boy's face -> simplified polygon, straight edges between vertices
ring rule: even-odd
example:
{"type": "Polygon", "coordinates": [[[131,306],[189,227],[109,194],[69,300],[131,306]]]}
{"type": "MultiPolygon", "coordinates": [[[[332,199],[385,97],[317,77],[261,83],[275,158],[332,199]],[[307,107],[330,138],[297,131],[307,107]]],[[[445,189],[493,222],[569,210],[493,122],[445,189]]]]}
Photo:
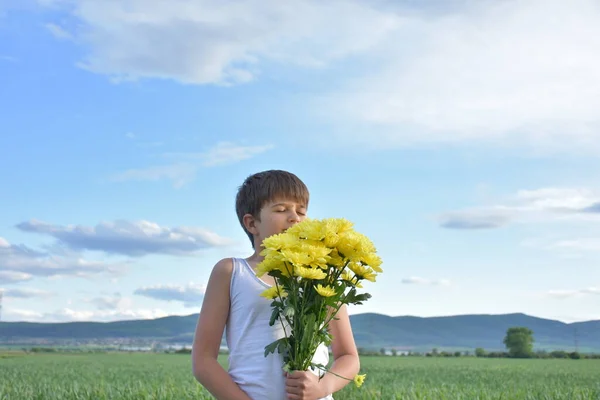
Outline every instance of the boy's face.
{"type": "Polygon", "coordinates": [[[251,218],[249,231],[254,235],[256,250],[260,249],[260,245],[264,239],[275,234],[281,233],[290,227],[306,218],[307,208],[305,204],[301,204],[294,200],[276,199],[266,203],[262,208],[260,212],[259,219],[251,218]]]}

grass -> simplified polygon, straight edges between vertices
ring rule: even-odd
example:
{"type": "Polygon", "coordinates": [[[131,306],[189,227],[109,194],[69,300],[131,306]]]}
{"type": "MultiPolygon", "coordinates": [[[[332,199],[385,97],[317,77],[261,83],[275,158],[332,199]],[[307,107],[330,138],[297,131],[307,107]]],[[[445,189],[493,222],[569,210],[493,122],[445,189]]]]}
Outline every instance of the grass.
{"type": "MultiPolygon", "coordinates": [[[[358,389],[350,385],[334,396],[336,400],[382,399],[415,399],[490,400],[494,399],[535,400],[600,400],[600,360],[531,360],[452,358],[380,357],[362,357],[362,373],[367,373],[367,379],[363,387],[358,389]]],[[[213,398],[191,376],[191,363],[189,355],[108,353],[104,354],[47,354],[27,355],[17,352],[0,354],[0,400],[105,399],[209,399],[213,398]]]]}

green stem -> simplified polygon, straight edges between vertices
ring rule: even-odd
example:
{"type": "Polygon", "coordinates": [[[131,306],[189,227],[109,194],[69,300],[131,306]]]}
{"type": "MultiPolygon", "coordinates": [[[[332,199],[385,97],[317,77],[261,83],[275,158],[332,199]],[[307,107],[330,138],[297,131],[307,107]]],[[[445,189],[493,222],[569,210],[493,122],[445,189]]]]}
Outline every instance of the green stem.
{"type": "MultiPolygon", "coordinates": [[[[353,379],[350,379],[333,372],[319,365],[313,364],[311,365],[321,370],[343,379],[350,381],[353,381],[353,379]]],[[[321,379],[320,377],[319,379],[321,379]]]]}
{"type": "MultiPolygon", "coordinates": [[[[293,270],[290,270],[288,262],[284,261],[285,268],[289,276],[290,288],[292,293],[297,293],[296,283],[298,282],[294,279],[293,270]]],[[[294,344],[293,353],[288,355],[288,361],[292,361],[297,357],[298,347],[297,340],[294,340],[294,344]]],[[[291,323],[290,322],[292,332],[292,336],[294,336],[295,329],[296,323],[296,317],[297,313],[298,312],[294,312],[291,323]]],[[[297,300],[296,296],[291,296],[291,303],[293,303],[293,307],[294,311],[298,310],[297,309],[297,300]]]]}
{"type": "MultiPolygon", "coordinates": [[[[339,306],[336,307],[338,308],[331,307],[336,311],[331,314],[331,316],[325,321],[324,325],[327,325],[336,316],[339,311],[339,310],[344,303],[348,296],[348,294],[345,294],[343,298],[340,302],[339,306]]],[[[347,266],[349,262],[346,262],[346,263],[343,268],[341,268],[338,272],[336,276],[335,281],[337,281],[337,280],[343,271],[347,266]]],[[[356,283],[358,283],[358,277],[356,277],[357,281],[356,283]]]]}
{"type": "MultiPolygon", "coordinates": [[[[278,284],[278,280],[276,279],[274,279],[277,290],[277,291],[279,298],[280,301],[283,306],[284,302],[284,301],[281,295],[280,289],[278,284]]],[[[288,337],[285,327],[284,321],[282,319],[281,315],[282,313],[280,311],[279,316],[280,322],[281,322],[285,337],[288,337]]],[[[285,320],[289,323],[291,323],[290,322],[287,316],[284,315],[285,320]]]]}

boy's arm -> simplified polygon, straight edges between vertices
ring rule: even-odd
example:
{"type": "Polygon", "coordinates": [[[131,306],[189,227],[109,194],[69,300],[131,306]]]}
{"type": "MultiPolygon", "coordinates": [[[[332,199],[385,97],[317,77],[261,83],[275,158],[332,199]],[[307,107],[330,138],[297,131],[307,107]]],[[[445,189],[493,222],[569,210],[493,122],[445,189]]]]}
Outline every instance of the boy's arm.
{"type": "MultiPolygon", "coordinates": [[[[352,380],[360,369],[360,362],[352,331],[348,313],[346,305],[343,305],[339,310],[335,318],[329,322],[329,327],[332,338],[331,345],[334,361],[329,371],[352,380]]],[[[338,377],[331,373],[326,373],[320,381],[320,385],[324,387],[325,395],[334,393],[340,390],[352,381],[350,381],[338,377]]]]}
{"type": "Polygon", "coordinates": [[[231,259],[223,259],[216,264],[209,279],[195,333],[192,349],[192,355],[193,373],[196,379],[218,400],[251,400],[248,396],[237,386],[222,366],[218,363],[217,359],[222,337],[229,312],[229,287],[233,266],[231,259]]]}

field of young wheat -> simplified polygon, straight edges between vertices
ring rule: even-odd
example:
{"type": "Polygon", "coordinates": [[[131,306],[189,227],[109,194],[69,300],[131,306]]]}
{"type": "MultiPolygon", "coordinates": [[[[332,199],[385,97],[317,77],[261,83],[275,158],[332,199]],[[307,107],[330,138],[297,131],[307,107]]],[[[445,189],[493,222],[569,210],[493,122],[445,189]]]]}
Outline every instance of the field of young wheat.
{"type": "MultiPolygon", "coordinates": [[[[336,400],[382,399],[414,400],[418,399],[487,400],[497,399],[532,400],[600,400],[600,360],[527,360],[459,358],[373,357],[362,357],[362,371],[368,375],[364,386],[358,389],[350,385],[334,396],[336,400]]],[[[0,400],[53,400],[154,399],[209,399],[213,398],[192,378],[190,355],[160,354],[117,354],[0,354],[0,400]]]]}

